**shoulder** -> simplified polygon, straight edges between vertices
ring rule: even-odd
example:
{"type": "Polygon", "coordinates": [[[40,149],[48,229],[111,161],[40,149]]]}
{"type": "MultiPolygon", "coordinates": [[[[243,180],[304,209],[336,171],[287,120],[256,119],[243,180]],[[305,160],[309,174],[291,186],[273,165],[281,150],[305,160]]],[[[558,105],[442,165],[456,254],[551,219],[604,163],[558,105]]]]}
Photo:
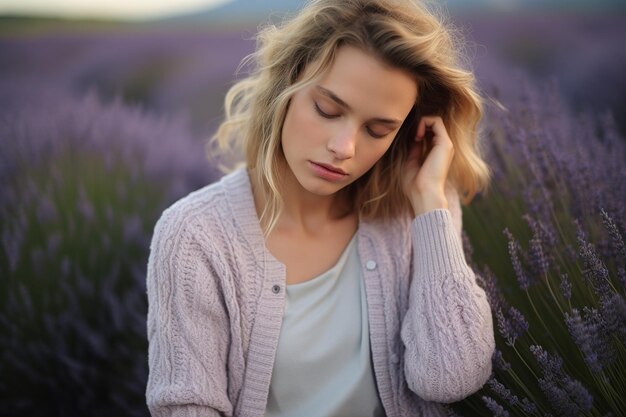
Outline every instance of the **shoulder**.
{"type": "Polygon", "coordinates": [[[177,225],[180,227],[199,226],[204,223],[212,217],[216,211],[221,211],[219,207],[225,203],[223,189],[218,181],[193,192],[180,199],[164,210],[156,224],[155,228],[155,232],[168,225],[177,225]]]}
{"type": "Polygon", "coordinates": [[[223,232],[225,224],[229,223],[230,213],[225,184],[235,173],[231,173],[208,185],[192,192],[175,202],[163,211],[155,226],[154,231],[152,245],[164,240],[195,240],[200,236],[210,236],[212,240],[220,236],[226,236],[223,232]]]}

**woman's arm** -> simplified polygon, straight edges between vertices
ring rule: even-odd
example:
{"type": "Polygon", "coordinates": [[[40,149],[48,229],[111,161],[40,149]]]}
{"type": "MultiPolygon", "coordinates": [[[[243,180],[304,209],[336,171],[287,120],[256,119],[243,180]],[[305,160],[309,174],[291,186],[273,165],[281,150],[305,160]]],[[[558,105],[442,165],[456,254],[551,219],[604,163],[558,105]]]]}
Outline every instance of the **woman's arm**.
{"type": "Polygon", "coordinates": [[[178,416],[232,416],[233,409],[227,394],[228,381],[227,362],[229,339],[228,316],[220,295],[220,278],[224,272],[217,251],[206,239],[200,244],[195,237],[193,223],[171,209],[164,213],[155,228],[148,265],[147,278],[148,304],[149,376],[146,394],[147,404],[153,417],[178,416]]]}
{"type": "Polygon", "coordinates": [[[491,373],[491,356],[495,347],[491,311],[484,291],[476,283],[473,271],[466,264],[461,243],[460,208],[456,192],[450,187],[446,192],[450,209],[436,209],[415,217],[411,227],[413,248],[412,275],[409,297],[409,307],[402,324],[402,340],[405,346],[405,374],[409,388],[425,400],[448,403],[460,400],[480,389],[491,373]]]}
{"type": "Polygon", "coordinates": [[[401,337],[405,347],[404,363],[405,375],[409,388],[425,400],[440,402],[455,402],[475,392],[486,382],[491,372],[491,357],[495,346],[491,313],[485,292],[477,285],[474,274],[465,261],[461,236],[461,210],[458,194],[447,180],[455,150],[442,118],[436,115],[427,115],[420,119],[413,144],[406,164],[404,190],[412,205],[415,215],[411,225],[412,258],[409,270],[411,280],[407,313],[402,322],[401,337]],[[430,152],[423,154],[425,148],[430,148],[430,152]]]}
{"type": "Polygon", "coordinates": [[[408,309],[402,324],[401,337],[405,347],[404,363],[406,380],[409,388],[425,400],[448,403],[460,400],[480,389],[491,374],[491,358],[495,345],[491,312],[485,293],[476,283],[474,274],[465,261],[461,241],[461,209],[458,195],[452,186],[445,186],[449,209],[437,209],[418,215],[411,224],[412,253],[411,280],[408,309]]]}

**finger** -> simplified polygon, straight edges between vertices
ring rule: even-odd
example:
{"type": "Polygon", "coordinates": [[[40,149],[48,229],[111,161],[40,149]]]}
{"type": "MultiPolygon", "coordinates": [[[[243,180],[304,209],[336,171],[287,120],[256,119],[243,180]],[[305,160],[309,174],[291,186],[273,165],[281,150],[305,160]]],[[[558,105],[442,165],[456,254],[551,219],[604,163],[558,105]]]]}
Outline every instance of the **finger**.
{"type": "Polygon", "coordinates": [[[416,135],[416,140],[420,140],[423,139],[424,135],[425,135],[426,125],[423,117],[422,117],[419,122],[416,135]]]}
{"type": "Polygon", "coordinates": [[[430,128],[435,135],[443,135],[447,134],[442,118],[439,116],[432,116],[426,115],[428,116],[423,116],[420,122],[424,124],[424,128],[430,128]]]}
{"type": "Polygon", "coordinates": [[[429,131],[431,136],[437,135],[441,130],[440,128],[435,129],[435,127],[440,121],[442,126],[444,125],[439,116],[422,116],[419,123],[418,128],[418,132],[420,140],[424,138],[429,131]]]}
{"type": "Polygon", "coordinates": [[[436,145],[452,145],[452,141],[451,141],[444,123],[442,118],[439,116],[423,116],[420,123],[424,123],[425,128],[423,129],[428,129],[432,134],[433,144],[436,145]]]}

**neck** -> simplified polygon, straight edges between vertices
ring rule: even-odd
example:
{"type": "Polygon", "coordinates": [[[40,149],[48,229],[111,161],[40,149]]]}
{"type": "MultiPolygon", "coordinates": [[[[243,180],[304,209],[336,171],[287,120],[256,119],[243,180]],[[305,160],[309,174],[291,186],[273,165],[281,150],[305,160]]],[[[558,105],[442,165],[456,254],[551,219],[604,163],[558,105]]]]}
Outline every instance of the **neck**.
{"type": "MultiPolygon", "coordinates": [[[[310,192],[303,188],[287,166],[281,175],[283,181],[281,189],[281,196],[283,204],[282,210],[277,223],[277,230],[287,231],[291,233],[304,233],[310,235],[314,235],[322,231],[336,222],[354,213],[347,203],[342,193],[338,192],[331,195],[321,196],[310,192]]],[[[263,194],[263,189],[256,182],[255,169],[249,171],[253,184],[253,191],[256,208],[259,216],[266,204],[267,196],[263,194]]]]}

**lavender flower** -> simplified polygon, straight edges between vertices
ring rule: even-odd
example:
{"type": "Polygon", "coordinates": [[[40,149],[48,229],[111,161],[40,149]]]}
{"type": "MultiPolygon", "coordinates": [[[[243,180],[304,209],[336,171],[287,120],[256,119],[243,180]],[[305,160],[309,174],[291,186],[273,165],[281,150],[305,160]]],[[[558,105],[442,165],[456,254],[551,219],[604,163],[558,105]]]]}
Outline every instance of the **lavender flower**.
{"type": "Polygon", "coordinates": [[[612,335],[618,337],[626,346],[626,301],[622,295],[614,292],[610,297],[600,300],[600,312],[599,316],[602,318],[597,320],[602,324],[603,338],[609,341],[612,335]]]}
{"type": "Polygon", "coordinates": [[[532,415],[537,415],[538,413],[538,409],[536,405],[526,398],[523,398],[521,402],[521,408],[523,409],[525,413],[532,415]]]}
{"type": "Polygon", "coordinates": [[[520,403],[517,396],[512,394],[510,390],[506,388],[503,384],[499,382],[496,378],[492,377],[487,382],[492,391],[496,394],[502,399],[506,401],[512,407],[517,405],[520,403]]]}
{"type": "Polygon", "coordinates": [[[548,272],[549,264],[543,248],[541,240],[537,237],[533,236],[533,237],[529,242],[529,247],[531,263],[531,269],[536,277],[544,277],[548,272]]]}
{"type": "Polygon", "coordinates": [[[510,258],[513,265],[513,268],[519,284],[520,288],[524,290],[528,289],[531,284],[533,283],[526,273],[519,258],[519,252],[522,250],[519,244],[508,229],[506,227],[503,231],[508,240],[508,249],[510,258]]]}
{"type": "Polygon", "coordinates": [[[487,396],[482,396],[481,398],[489,409],[491,411],[492,411],[494,417],[508,417],[509,415],[508,411],[507,411],[499,404],[492,398],[487,396]]]}
{"type": "Polygon", "coordinates": [[[572,295],[572,285],[567,273],[561,275],[561,279],[560,288],[563,295],[567,300],[570,300],[572,295]]]}
{"type": "Polygon", "coordinates": [[[565,417],[579,415],[580,409],[570,398],[565,390],[559,387],[552,379],[540,378],[538,382],[540,388],[549,402],[553,410],[559,416],[565,417]]]}
{"type": "Polygon", "coordinates": [[[550,356],[541,346],[534,345],[530,345],[530,350],[539,364],[544,374],[549,375],[556,375],[562,373],[562,369],[563,360],[557,355],[550,356]]]}
{"type": "Polygon", "coordinates": [[[501,350],[497,349],[495,349],[493,354],[492,357],[492,362],[495,369],[505,372],[509,371],[511,368],[511,364],[504,359],[501,350]]]}
{"type": "Polygon", "coordinates": [[[586,412],[590,411],[593,405],[593,396],[589,392],[582,384],[581,382],[569,377],[564,377],[562,382],[565,392],[567,392],[569,396],[576,404],[582,411],[586,412]]]}
{"type": "Polygon", "coordinates": [[[60,415],[87,415],[95,409],[106,415],[145,415],[145,385],[147,376],[145,322],[145,272],[150,224],[154,224],[162,209],[177,197],[213,180],[217,172],[204,160],[202,143],[187,130],[183,119],[168,119],[145,113],[118,100],[104,105],[93,93],[78,98],[69,93],[42,88],[41,92],[23,91],[24,96],[17,100],[0,91],[0,101],[10,104],[0,120],[0,173],[0,201],[13,201],[0,209],[1,259],[6,259],[11,285],[0,290],[0,359],[3,377],[21,383],[3,385],[0,398],[26,398],[20,406],[14,400],[6,405],[9,414],[26,414],[38,417],[52,408],[60,415]],[[24,394],[23,386],[41,386],[47,389],[24,394]],[[112,385],[109,390],[96,389],[103,381],[112,385]],[[121,197],[116,192],[120,187],[126,191],[121,197]],[[108,395],[114,390],[117,403],[108,395]],[[4,352],[12,352],[10,362],[4,352]]]}
{"type": "Polygon", "coordinates": [[[512,346],[515,344],[516,339],[524,334],[528,331],[529,324],[523,315],[514,307],[510,307],[508,311],[508,317],[505,317],[501,309],[496,312],[499,332],[506,340],[507,345],[512,346]]]}
{"type": "Polygon", "coordinates": [[[571,314],[565,313],[565,322],[572,338],[583,354],[586,363],[592,371],[598,372],[613,361],[614,357],[614,350],[611,345],[602,326],[601,320],[597,310],[585,308],[586,317],[582,317],[577,309],[573,309],[571,314]]]}
{"type": "Polygon", "coordinates": [[[585,267],[584,274],[587,283],[592,285],[597,294],[602,298],[610,296],[611,291],[609,287],[609,276],[607,268],[600,259],[594,249],[593,245],[586,240],[586,235],[581,226],[580,221],[574,221],[577,231],[577,240],[579,247],[579,255],[585,267]]]}
{"type": "Polygon", "coordinates": [[[570,377],[562,368],[563,361],[558,354],[549,355],[541,346],[533,345],[530,350],[539,364],[544,377],[539,379],[539,386],[551,405],[552,409],[558,415],[563,417],[577,415],[581,412],[586,412],[590,410],[593,404],[593,398],[580,382],[570,377]]]}
{"type": "Polygon", "coordinates": [[[539,221],[535,221],[530,215],[524,215],[523,217],[527,222],[532,231],[532,237],[529,242],[529,250],[530,268],[534,276],[541,280],[547,275],[549,268],[550,261],[544,246],[550,247],[556,245],[556,240],[552,232],[548,232],[545,226],[539,221]]]}
{"type": "Polygon", "coordinates": [[[604,209],[601,209],[602,222],[604,226],[608,232],[611,239],[612,244],[612,248],[611,257],[617,261],[618,268],[624,268],[626,263],[626,246],[623,239],[622,235],[618,229],[617,225],[604,209]]]}
{"type": "Polygon", "coordinates": [[[487,296],[488,301],[493,312],[503,308],[507,308],[508,305],[501,291],[498,286],[497,279],[494,273],[490,270],[488,266],[486,266],[480,269],[476,267],[476,281],[484,290],[487,296]]]}

